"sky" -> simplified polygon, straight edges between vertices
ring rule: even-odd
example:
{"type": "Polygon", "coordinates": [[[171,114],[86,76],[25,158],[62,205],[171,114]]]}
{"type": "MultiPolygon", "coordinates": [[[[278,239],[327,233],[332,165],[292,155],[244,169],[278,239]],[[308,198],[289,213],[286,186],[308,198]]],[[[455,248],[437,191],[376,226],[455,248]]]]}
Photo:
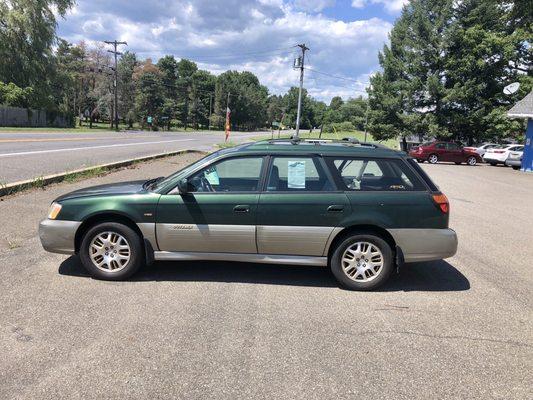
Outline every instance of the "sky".
{"type": "Polygon", "coordinates": [[[328,102],[333,96],[352,97],[363,95],[370,75],[379,69],[378,52],[388,40],[388,35],[406,0],[140,0],[78,0],[76,5],[58,24],[58,35],[74,44],[83,40],[90,45],[99,41],[116,39],[128,42],[120,49],[134,51],[141,58],[157,59],[168,54],[193,60],[202,68],[218,74],[227,70],[252,71],[273,94],[283,94],[292,86],[298,86],[299,72],[291,67],[300,50],[295,44],[304,43],[311,49],[306,53],[306,66],[304,86],[313,97],[328,102]]]}

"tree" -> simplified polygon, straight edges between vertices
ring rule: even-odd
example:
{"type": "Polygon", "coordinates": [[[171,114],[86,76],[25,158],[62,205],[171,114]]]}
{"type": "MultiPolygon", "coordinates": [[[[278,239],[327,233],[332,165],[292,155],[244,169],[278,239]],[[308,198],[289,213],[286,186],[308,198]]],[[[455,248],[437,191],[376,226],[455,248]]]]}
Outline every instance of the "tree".
{"type": "Polygon", "coordinates": [[[160,118],[162,115],[162,110],[165,100],[163,93],[162,75],[160,70],[152,62],[150,58],[136,66],[133,76],[136,83],[136,88],[135,107],[137,116],[139,117],[143,126],[149,116],[153,118],[152,126],[157,126],[160,122],[160,118]]]}
{"type": "Polygon", "coordinates": [[[177,64],[177,79],[176,83],[177,87],[177,94],[176,111],[178,119],[179,119],[186,130],[189,121],[190,93],[192,82],[192,76],[198,69],[196,63],[186,59],[181,59],[177,64]]]}
{"type": "Polygon", "coordinates": [[[531,11],[526,19],[516,13],[516,7],[521,7],[522,1],[504,3],[496,0],[466,0],[459,2],[451,0],[413,0],[407,5],[391,31],[390,42],[378,56],[382,70],[371,78],[369,128],[375,137],[382,139],[413,134],[442,138],[453,137],[471,142],[491,137],[501,138],[516,131],[518,123],[505,118],[505,111],[517,96],[523,96],[531,87],[531,50],[527,40],[531,37],[531,11]],[[523,89],[514,97],[505,97],[502,92],[504,86],[515,80],[523,81],[523,89]]]}
{"type": "Polygon", "coordinates": [[[218,117],[218,122],[225,115],[228,98],[228,93],[230,93],[229,106],[232,115],[231,120],[232,126],[242,129],[249,130],[267,125],[267,112],[268,90],[265,86],[261,85],[258,79],[253,73],[246,71],[242,72],[232,71],[226,71],[218,76],[215,87],[215,112],[218,117]]]}
{"type": "Polygon", "coordinates": [[[70,7],[74,5],[74,0],[5,0],[0,3],[0,13],[1,17],[0,26],[0,81],[14,84],[20,87],[33,87],[32,106],[54,108],[54,102],[51,93],[51,78],[53,74],[53,53],[52,48],[56,41],[56,14],[62,17],[70,7]]]}
{"type": "Polygon", "coordinates": [[[135,119],[135,93],[136,87],[133,79],[133,75],[138,62],[135,53],[126,51],[121,57],[117,64],[118,76],[118,86],[119,108],[119,116],[125,119],[129,127],[131,127],[135,119]]]}

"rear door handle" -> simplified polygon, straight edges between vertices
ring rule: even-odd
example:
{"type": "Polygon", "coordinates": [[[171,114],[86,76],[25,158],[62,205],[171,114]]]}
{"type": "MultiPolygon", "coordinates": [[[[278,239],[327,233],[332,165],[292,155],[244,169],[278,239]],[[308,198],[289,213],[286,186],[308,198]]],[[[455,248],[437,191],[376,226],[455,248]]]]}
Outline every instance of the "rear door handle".
{"type": "Polygon", "coordinates": [[[327,209],[328,212],[343,212],[344,210],[344,206],[342,205],[330,205],[327,209]]]}
{"type": "Polygon", "coordinates": [[[234,212],[239,213],[246,213],[250,211],[250,209],[249,205],[236,205],[233,209],[234,212]]]}

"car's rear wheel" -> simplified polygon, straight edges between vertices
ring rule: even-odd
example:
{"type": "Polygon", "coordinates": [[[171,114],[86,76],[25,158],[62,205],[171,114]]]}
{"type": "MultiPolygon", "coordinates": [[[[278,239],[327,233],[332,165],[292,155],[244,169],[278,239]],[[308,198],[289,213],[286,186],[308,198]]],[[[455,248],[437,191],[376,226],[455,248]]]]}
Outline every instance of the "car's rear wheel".
{"type": "Polygon", "coordinates": [[[80,248],[80,257],[84,266],[93,277],[106,280],[121,280],[126,279],[132,275],[141,267],[144,262],[144,252],[141,238],[134,230],[127,226],[116,222],[104,222],[96,225],[90,228],[84,235],[80,248]]]}
{"type": "Polygon", "coordinates": [[[511,167],[515,170],[520,170],[520,167],[518,166],[513,166],[511,167]]]}
{"type": "Polygon", "coordinates": [[[435,154],[431,154],[428,158],[428,162],[432,164],[436,164],[438,161],[438,156],[435,154]]]}
{"type": "Polygon", "coordinates": [[[330,265],[333,274],[340,284],[344,287],[351,290],[371,290],[376,288],[383,284],[389,277],[393,269],[393,254],[391,248],[387,242],[375,234],[362,233],[348,236],[340,242],[331,256],[330,265]]]}
{"type": "Polygon", "coordinates": [[[477,160],[475,156],[469,156],[466,161],[469,166],[475,166],[477,164],[477,160]]]}

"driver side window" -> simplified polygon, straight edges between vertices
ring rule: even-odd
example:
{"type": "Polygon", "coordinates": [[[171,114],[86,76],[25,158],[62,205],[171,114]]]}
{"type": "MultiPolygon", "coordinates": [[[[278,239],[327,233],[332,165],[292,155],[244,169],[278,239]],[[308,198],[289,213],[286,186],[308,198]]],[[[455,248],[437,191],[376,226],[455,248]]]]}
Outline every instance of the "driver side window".
{"type": "Polygon", "coordinates": [[[189,192],[253,192],[258,191],[263,160],[263,157],[241,157],[226,159],[208,166],[188,178],[189,192]]]}

